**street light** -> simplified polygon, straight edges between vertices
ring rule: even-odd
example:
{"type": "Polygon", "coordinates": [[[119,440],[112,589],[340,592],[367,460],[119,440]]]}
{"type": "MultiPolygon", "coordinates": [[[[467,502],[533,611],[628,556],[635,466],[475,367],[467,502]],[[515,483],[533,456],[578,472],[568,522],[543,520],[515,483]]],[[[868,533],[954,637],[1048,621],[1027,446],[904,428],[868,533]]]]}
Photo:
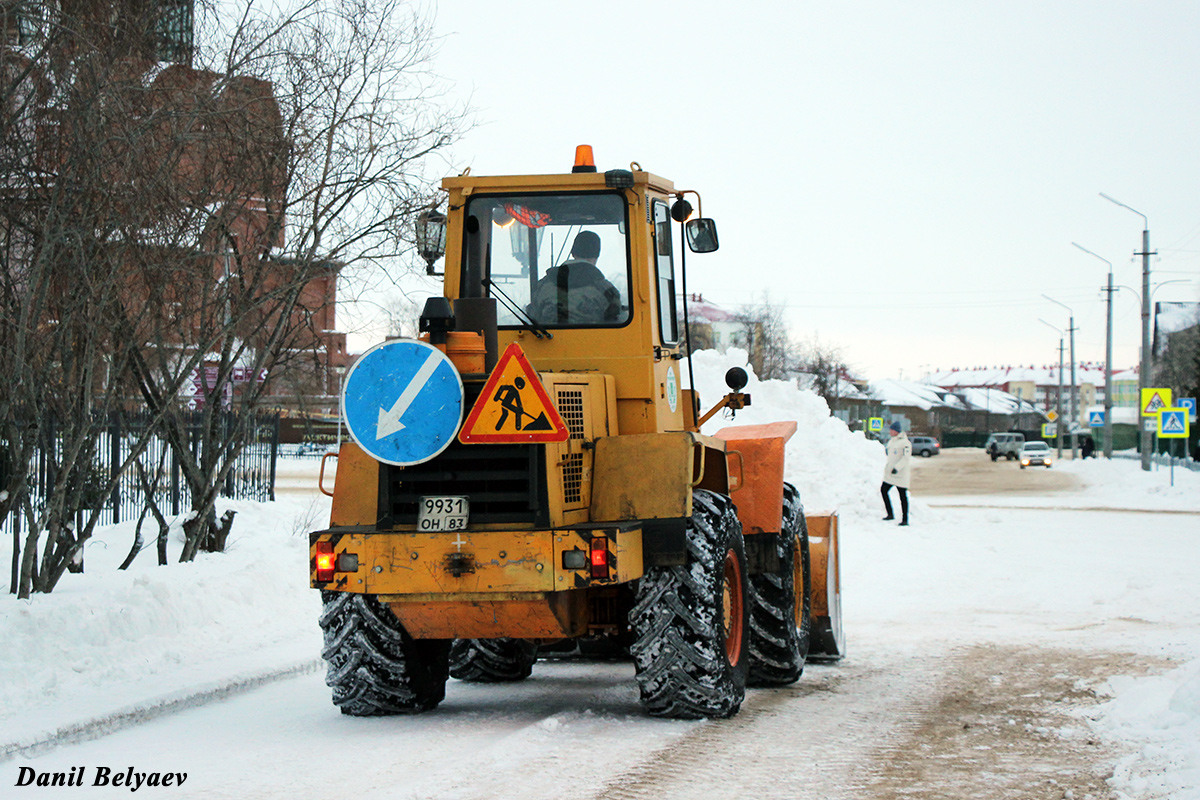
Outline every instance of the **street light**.
{"type": "Polygon", "coordinates": [[[1112,409],[1112,366],[1113,328],[1113,266],[1111,262],[1073,241],[1073,246],[1094,257],[1108,264],[1107,303],[1106,354],[1105,371],[1104,430],[1104,455],[1106,459],[1112,459],[1112,436],[1113,432],[1112,409]]]}
{"type": "Polygon", "coordinates": [[[1061,426],[1063,421],[1062,412],[1062,393],[1063,371],[1063,331],[1045,320],[1039,318],[1039,321],[1056,331],[1059,335],[1060,339],[1059,348],[1059,384],[1057,396],[1056,411],[1057,417],[1056,421],[1057,457],[1061,462],[1062,456],[1062,435],[1061,426]]]}
{"type": "Polygon", "coordinates": [[[447,216],[436,210],[435,206],[420,212],[417,216],[415,224],[415,236],[418,252],[427,263],[427,275],[435,275],[434,263],[445,254],[447,216]]]}
{"type": "Polygon", "coordinates": [[[1074,323],[1073,310],[1065,304],[1043,293],[1044,298],[1067,309],[1070,315],[1069,320],[1071,375],[1071,404],[1070,408],[1071,420],[1071,427],[1070,425],[1072,458],[1076,459],[1078,455],[1078,434],[1076,428],[1079,422],[1078,407],[1078,386],[1076,375],[1075,333],[1076,329],[1074,323]]]}
{"type": "MultiPolygon", "coordinates": [[[[1144,222],[1142,247],[1143,269],[1142,313],[1142,343],[1139,370],[1139,389],[1143,390],[1149,386],[1151,365],[1150,340],[1150,255],[1150,239],[1148,227],[1148,218],[1141,212],[1101,192],[1101,197],[1142,217],[1144,222]]],[[[1151,468],[1151,445],[1150,434],[1141,423],[1140,412],[1140,399],[1142,394],[1139,390],[1139,418],[1142,470],[1148,472],[1151,468]]]]}

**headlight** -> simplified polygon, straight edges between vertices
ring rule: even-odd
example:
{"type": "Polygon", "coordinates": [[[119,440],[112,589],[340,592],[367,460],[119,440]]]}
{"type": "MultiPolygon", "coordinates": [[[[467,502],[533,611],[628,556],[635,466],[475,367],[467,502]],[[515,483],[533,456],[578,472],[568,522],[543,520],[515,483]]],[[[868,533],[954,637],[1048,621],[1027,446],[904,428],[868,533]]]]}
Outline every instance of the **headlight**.
{"type": "Polygon", "coordinates": [[[1021,460],[1022,465],[1028,466],[1030,464],[1030,460],[1027,458],[1021,460]]]}

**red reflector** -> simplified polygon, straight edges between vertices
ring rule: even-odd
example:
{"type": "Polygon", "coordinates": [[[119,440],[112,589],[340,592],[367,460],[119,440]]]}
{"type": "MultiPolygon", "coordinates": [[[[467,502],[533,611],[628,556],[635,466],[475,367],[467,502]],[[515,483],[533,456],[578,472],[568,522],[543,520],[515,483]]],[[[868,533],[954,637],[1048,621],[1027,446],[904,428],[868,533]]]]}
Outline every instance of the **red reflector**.
{"type": "Polygon", "coordinates": [[[606,540],[602,538],[597,538],[592,540],[590,547],[591,575],[594,578],[608,578],[609,566],[609,554],[606,544],[606,540]]]}
{"type": "Polygon", "coordinates": [[[333,544],[328,541],[318,541],[315,546],[315,566],[317,582],[331,582],[334,578],[336,559],[333,549],[333,544]]]}

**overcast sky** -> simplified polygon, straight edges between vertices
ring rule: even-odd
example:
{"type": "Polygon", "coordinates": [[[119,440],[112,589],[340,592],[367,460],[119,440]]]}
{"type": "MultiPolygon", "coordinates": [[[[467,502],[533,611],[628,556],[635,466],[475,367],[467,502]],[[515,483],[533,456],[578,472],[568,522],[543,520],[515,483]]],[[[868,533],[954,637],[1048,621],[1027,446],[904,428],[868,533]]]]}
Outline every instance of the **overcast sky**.
{"type": "MultiPolygon", "coordinates": [[[[1116,282],[1140,290],[1141,217],[1098,196],[1103,191],[1149,217],[1155,281],[1181,280],[1154,293],[1154,300],[1200,300],[1200,3],[1155,1],[861,2],[497,2],[493,0],[439,0],[436,25],[444,39],[435,68],[477,109],[479,123],[453,152],[454,166],[478,175],[569,171],[576,143],[593,144],[600,171],[632,162],[702,194],[704,214],[718,220],[721,251],[689,259],[689,289],[729,308],[764,299],[785,306],[796,338],[839,347],[846,361],[871,378],[912,378],[936,368],[1057,362],[1058,337],[1039,317],[1065,330],[1069,312],[1041,297],[1046,293],[1074,308],[1080,360],[1104,359],[1104,263],[1072,247],[1073,240],[1114,263],[1116,282]]],[[[1117,294],[1114,364],[1121,369],[1137,363],[1141,312],[1134,292],[1117,294]]]]}

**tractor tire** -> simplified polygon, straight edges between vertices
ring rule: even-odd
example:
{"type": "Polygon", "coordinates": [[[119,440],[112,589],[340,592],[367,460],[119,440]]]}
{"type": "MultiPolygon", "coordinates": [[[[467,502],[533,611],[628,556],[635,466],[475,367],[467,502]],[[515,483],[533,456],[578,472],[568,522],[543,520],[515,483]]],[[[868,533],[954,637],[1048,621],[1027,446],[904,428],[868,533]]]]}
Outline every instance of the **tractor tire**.
{"type": "Polygon", "coordinates": [[[448,670],[449,640],[416,640],[411,637],[388,607],[372,596],[345,592],[322,592],[323,608],[319,622],[324,634],[323,657],[328,665],[326,683],[333,691],[333,702],[344,714],[352,716],[375,716],[424,712],[435,708],[444,697],[448,670]]]}
{"type": "Polygon", "coordinates": [[[629,621],[635,638],[631,649],[643,707],[653,716],[681,719],[722,718],[736,714],[744,698],[749,659],[748,610],[750,593],[741,528],[733,504],[727,497],[704,490],[693,492],[693,513],[686,530],[687,565],[649,568],[640,579],[629,621]]]}
{"type": "Polygon", "coordinates": [[[784,489],[782,530],[778,542],[779,571],[751,576],[752,597],[751,601],[748,685],[757,687],[780,686],[793,683],[801,676],[809,649],[812,626],[811,573],[808,534],[798,489],[785,482],[784,489]],[[798,550],[800,557],[798,565],[795,560],[798,550]]]}
{"type": "Polygon", "coordinates": [[[537,657],[537,644],[524,639],[498,638],[494,639],[455,639],[451,645],[449,659],[449,674],[456,679],[471,682],[491,683],[519,681],[529,677],[537,657]]]}

